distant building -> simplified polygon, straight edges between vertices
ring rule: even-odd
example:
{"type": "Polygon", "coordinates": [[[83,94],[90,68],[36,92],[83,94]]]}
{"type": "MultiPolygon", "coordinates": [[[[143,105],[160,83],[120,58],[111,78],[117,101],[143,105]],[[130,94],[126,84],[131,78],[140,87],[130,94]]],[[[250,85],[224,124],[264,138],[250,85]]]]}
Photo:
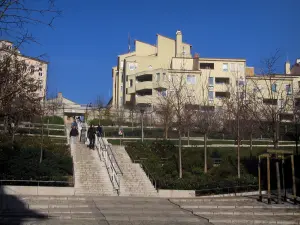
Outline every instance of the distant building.
{"type": "Polygon", "coordinates": [[[39,88],[38,93],[39,97],[40,97],[44,99],[46,95],[47,78],[47,74],[48,62],[32,57],[21,54],[19,50],[14,48],[13,43],[9,41],[5,40],[0,40],[0,58],[4,57],[4,55],[7,55],[13,52],[16,53],[19,58],[19,60],[24,60],[30,70],[31,71],[29,71],[36,81],[37,80],[39,83],[39,88]]]}

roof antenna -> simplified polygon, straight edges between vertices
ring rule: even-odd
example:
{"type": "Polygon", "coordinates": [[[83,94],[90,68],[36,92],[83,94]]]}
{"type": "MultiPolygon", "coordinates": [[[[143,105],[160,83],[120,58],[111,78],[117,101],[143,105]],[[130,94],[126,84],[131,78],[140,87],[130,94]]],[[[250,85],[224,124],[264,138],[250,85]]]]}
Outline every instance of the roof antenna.
{"type": "Polygon", "coordinates": [[[128,31],[128,53],[130,53],[131,49],[131,41],[130,34],[128,31]]]}

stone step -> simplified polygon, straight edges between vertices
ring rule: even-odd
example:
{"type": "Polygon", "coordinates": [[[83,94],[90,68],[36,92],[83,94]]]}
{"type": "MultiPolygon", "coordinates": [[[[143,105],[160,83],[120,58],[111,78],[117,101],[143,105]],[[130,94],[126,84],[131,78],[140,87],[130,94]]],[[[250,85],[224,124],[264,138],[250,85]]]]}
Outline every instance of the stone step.
{"type": "Polygon", "coordinates": [[[197,210],[199,209],[193,210],[194,214],[202,216],[203,215],[263,215],[270,216],[275,215],[279,216],[279,215],[283,216],[288,215],[293,215],[300,216],[300,210],[296,209],[289,208],[273,209],[267,209],[269,208],[261,209],[250,209],[237,208],[233,209],[211,209],[207,210],[203,209],[204,210],[197,210]]]}
{"type": "Polygon", "coordinates": [[[263,223],[290,224],[299,224],[300,222],[300,217],[298,216],[269,216],[249,215],[245,216],[245,215],[240,216],[224,215],[214,215],[212,216],[208,215],[210,216],[205,216],[209,221],[210,222],[214,224],[219,223],[240,224],[256,224],[263,223]]]}

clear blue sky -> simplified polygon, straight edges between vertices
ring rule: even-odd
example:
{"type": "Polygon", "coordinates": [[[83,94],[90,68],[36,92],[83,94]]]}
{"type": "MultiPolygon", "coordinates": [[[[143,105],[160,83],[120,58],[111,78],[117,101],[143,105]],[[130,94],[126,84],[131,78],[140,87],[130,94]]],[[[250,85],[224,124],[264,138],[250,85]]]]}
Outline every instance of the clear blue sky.
{"type": "Polygon", "coordinates": [[[111,68],[116,64],[117,55],[127,51],[128,31],[132,38],[155,44],[157,33],[174,38],[176,30],[182,30],[184,41],[192,44],[193,53],[197,52],[203,57],[239,57],[247,59],[247,65],[259,67],[261,59],[270,56],[277,48],[281,50],[282,57],[279,62],[280,66],[279,72],[283,72],[284,62],[288,56],[291,62],[300,57],[300,0],[184,0],[154,0],[150,1],[140,0],[115,0],[103,1],[95,0],[81,1],[77,0],[71,1],[64,1],[58,0],[58,7],[63,11],[63,15],[54,22],[55,30],[39,26],[33,29],[33,33],[42,45],[25,45],[22,50],[25,54],[37,56],[45,52],[48,56],[49,63],[48,84],[50,93],[61,91],[65,97],[80,103],[86,103],[93,102],[97,96],[103,96],[108,100],[111,94],[112,87],[111,68]]]}

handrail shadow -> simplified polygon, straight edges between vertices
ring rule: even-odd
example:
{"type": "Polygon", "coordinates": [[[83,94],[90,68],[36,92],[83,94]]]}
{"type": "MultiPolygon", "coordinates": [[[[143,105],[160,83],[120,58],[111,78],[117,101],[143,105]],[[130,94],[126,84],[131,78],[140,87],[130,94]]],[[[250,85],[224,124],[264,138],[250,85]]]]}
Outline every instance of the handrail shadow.
{"type": "Polygon", "coordinates": [[[31,209],[29,209],[29,206],[18,197],[18,196],[6,194],[3,186],[0,185],[0,224],[11,224],[20,225],[29,220],[31,220],[29,221],[35,220],[39,221],[48,219],[48,215],[46,214],[41,213],[31,209]]]}

